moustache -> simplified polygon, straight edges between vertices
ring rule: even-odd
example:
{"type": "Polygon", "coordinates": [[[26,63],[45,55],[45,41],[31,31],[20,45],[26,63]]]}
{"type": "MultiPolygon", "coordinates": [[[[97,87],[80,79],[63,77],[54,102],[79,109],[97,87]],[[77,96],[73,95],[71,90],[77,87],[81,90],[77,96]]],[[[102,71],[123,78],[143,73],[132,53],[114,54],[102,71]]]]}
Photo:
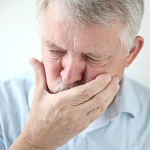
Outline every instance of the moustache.
{"type": "Polygon", "coordinates": [[[74,87],[78,86],[77,82],[76,82],[72,84],[67,84],[62,81],[60,81],[60,82],[56,84],[56,85],[52,87],[50,91],[52,91],[50,92],[55,94],[63,91],[68,90],[74,87]]]}

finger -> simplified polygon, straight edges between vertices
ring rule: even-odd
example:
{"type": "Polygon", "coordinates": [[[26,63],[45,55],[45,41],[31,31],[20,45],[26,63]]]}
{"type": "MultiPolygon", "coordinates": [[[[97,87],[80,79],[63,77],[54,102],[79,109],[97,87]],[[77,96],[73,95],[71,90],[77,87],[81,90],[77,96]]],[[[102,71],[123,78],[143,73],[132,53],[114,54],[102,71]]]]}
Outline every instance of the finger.
{"type": "Polygon", "coordinates": [[[88,100],[95,95],[104,89],[111,80],[111,76],[107,74],[102,74],[100,75],[95,79],[83,85],[78,86],[73,88],[69,90],[67,90],[62,93],[60,93],[64,100],[66,95],[67,96],[66,99],[68,99],[68,101],[74,105],[78,105],[88,100]],[[69,99],[68,98],[69,96],[69,99]]]}
{"type": "Polygon", "coordinates": [[[37,100],[38,100],[42,97],[45,90],[47,91],[47,87],[46,80],[45,71],[43,63],[38,60],[34,58],[30,58],[32,59],[29,59],[29,62],[34,69],[35,75],[35,84],[34,91],[35,95],[33,95],[37,98],[33,98],[37,100]]]}
{"type": "Polygon", "coordinates": [[[120,86],[118,86],[115,90],[114,88],[113,94],[110,95],[109,98],[108,98],[99,106],[93,110],[88,113],[87,112],[87,117],[89,117],[90,122],[92,122],[101,116],[107,108],[113,101],[115,96],[118,91],[120,86]]]}
{"type": "Polygon", "coordinates": [[[105,100],[106,100],[110,97],[115,95],[117,93],[119,84],[119,81],[117,77],[113,77],[113,79],[102,91],[98,93],[94,96],[88,101],[85,102],[79,106],[81,110],[82,110],[87,113],[92,110],[93,110],[98,107],[102,105],[103,102],[104,104],[105,100]],[[115,89],[117,88],[117,90],[113,90],[115,89]]]}

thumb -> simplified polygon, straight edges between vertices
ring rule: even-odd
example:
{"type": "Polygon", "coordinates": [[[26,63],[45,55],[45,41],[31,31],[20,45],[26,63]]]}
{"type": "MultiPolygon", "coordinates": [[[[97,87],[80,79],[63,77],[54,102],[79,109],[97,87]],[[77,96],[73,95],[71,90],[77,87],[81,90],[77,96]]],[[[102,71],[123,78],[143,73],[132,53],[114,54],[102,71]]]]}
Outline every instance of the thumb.
{"type": "Polygon", "coordinates": [[[34,93],[34,97],[36,100],[40,100],[42,97],[44,92],[47,91],[47,84],[46,80],[45,71],[43,63],[38,60],[34,58],[30,58],[29,61],[29,62],[33,68],[35,73],[35,82],[34,93]]]}

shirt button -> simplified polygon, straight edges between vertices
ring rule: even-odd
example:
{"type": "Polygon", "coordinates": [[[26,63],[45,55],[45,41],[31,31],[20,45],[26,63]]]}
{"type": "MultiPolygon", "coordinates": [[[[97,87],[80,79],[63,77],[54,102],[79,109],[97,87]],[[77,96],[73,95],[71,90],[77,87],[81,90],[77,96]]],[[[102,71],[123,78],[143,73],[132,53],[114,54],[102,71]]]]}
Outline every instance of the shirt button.
{"type": "Polygon", "coordinates": [[[82,134],[83,139],[85,136],[86,138],[86,133],[84,134],[82,134]]]}

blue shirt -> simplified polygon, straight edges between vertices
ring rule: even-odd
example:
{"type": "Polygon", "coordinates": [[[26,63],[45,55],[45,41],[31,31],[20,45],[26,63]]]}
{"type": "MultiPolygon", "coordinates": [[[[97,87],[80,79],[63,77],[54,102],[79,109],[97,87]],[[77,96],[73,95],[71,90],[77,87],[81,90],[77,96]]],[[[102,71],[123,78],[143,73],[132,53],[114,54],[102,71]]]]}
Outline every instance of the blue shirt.
{"type": "MultiPolygon", "coordinates": [[[[121,87],[114,101],[106,110],[101,117],[92,123],[81,133],[76,136],[72,139],[66,144],[57,150],[150,150],[150,90],[141,85],[136,82],[131,80],[124,76],[121,83],[121,87]]],[[[24,73],[8,79],[4,79],[0,81],[0,150],[4,150],[9,149],[10,146],[15,140],[23,130],[26,124],[29,115],[30,107],[32,100],[34,81],[33,83],[33,78],[29,73],[24,73]]]]}

